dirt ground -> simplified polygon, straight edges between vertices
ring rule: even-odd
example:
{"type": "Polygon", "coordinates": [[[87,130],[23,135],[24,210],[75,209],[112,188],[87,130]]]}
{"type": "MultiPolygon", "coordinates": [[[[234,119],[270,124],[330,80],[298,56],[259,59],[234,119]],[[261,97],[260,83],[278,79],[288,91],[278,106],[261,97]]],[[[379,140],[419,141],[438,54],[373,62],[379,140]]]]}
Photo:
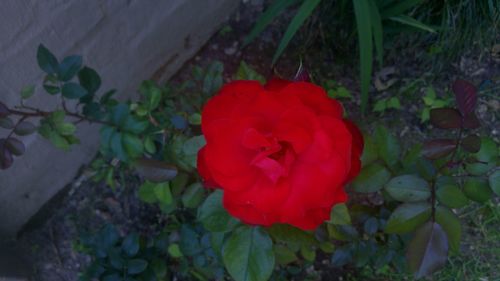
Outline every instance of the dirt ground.
{"type": "MultiPolygon", "coordinates": [[[[78,272],[88,263],[90,258],[73,250],[73,243],[82,231],[96,229],[107,223],[114,223],[123,234],[133,230],[145,233],[149,233],[148,225],[154,225],[157,220],[155,216],[156,211],[138,200],[135,192],[140,181],[135,175],[127,175],[127,186],[118,186],[114,191],[102,183],[96,183],[89,180],[90,170],[84,167],[81,174],[28,225],[21,235],[19,241],[27,255],[32,266],[32,280],[43,281],[71,281],[78,280],[78,272]]],[[[196,65],[204,66],[215,60],[223,61],[225,68],[225,77],[229,80],[242,59],[268,77],[272,74],[270,62],[280,36],[280,22],[265,32],[256,42],[241,50],[241,41],[250,29],[254,15],[262,9],[262,5],[247,3],[240,10],[206,45],[172,80],[179,81],[189,78],[191,66],[196,65]]],[[[421,125],[417,114],[422,93],[414,93],[416,102],[406,103],[402,100],[404,110],[388,112],[382,116],[372,113],[363,118],[358,114],[359,102],[357,74],[356,68],[336,65],[334,59],[313,53],[304,57],[305,64],[309,66],[315,80],[334,79],[352,91],[355,97],[353,101],[345,102],[346,110],[365,130],[369,130],[373,123],[380,122],[387,124],[404,140],[418,141],[428,134],[429,125],[421,125]]],[[[463,57],[456,65],[450,65],[450,70],[439,77],[434,84],[436,88],[448,86],[454,78],[459,77],[469,79],[477,83],[488,80],[496,85],[500,84],[500,65],[492,60],[467,55],[463,57]]],[[[480,98],[478,113],[484,125],[480,131],[494,136],[498,142],[500,124],[498,120],[498,93],[496,97],[486,95],[480,98]]],[[[411,54],[400,58],[390,54],[386,60],[386,65],[396,69],[396,78],[401,82],[424,76],[427,72],[411,54]]],[[[292,48],[291,52],[286,53],[277,66],[276,71],[284,77],[291,77],[298,67],[299,61],[297,54],[292,48]]],[[[323,276],[323,280],[335,280],[343,272],[331,271],[323,276]]],[[[391,90],[379,92],[377,97],[390,96],[391,90]]]]}

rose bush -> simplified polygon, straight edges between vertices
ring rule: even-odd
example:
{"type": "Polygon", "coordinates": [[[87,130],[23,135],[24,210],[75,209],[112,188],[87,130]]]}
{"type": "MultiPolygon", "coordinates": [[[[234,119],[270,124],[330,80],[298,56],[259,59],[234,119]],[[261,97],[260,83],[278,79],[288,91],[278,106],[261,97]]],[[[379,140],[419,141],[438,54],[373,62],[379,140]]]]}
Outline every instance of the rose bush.
{"type": "Polygon", "coordinates": [[[335,100],[330,98],[322,88],[308,82],[291,82],[279,79],[273,79],[265,87],[255,81],[235,81],[224,86],[205,106],[202,113],[202,131],[206,139],[206,146],[200,150],[198,157],[198,169],[207,186],[224,189],[223,204],[229,213],[248,224],[269,226],[275,223],[285,223],[307,230],[315,229],[322,223],[330,218],[330,211],[333,205],[348,200],[343,186],[359,173],[363,141],[362,135],[354,124],[344,119],[342,106],[335,100]]]}

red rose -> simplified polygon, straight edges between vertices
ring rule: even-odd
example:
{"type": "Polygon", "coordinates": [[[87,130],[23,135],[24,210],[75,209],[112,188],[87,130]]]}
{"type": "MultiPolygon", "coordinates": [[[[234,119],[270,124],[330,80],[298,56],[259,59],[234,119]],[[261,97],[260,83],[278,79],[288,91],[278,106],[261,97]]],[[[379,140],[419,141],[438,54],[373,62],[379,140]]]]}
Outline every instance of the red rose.
{"type": "Polygon", "coordinates": [[[206,146],[201,149],[198,156],[198,170],[207,185],[224,189],[223,204],[230,214],[249,224],[268,226],[275,223],[286,223],[308,231],[314,229],[330,217],[330,211],[333,205],[348,200],[343,186],[359,173],[363,141],[361,134],[354,124],[342,118],[343,109],[338,102],[328,97],[323,89],[310,83],[302,82],[290,82],[279,79],[274,79],[264,87],[253,81],[235,81],[224,86],[217,95],[207,102],[202,113],[202,130],[206,140],[206,146]]]}

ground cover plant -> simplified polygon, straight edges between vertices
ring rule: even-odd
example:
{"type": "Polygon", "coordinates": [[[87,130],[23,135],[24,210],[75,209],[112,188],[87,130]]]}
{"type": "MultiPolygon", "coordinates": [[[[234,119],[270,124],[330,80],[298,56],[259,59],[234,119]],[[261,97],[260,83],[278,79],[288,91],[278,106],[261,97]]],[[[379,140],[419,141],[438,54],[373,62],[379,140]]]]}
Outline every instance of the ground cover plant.
{"type": "MultiPolygon", "coordinates": [[[[350,265],[360,269],[370,268],[395,274],[410,271],[418,278],[431,275],[446,263],[449,255],[459,251],[463,225],[457,214],[474,201],[484,204],[499,193],[498,146],[491,138],[474,133],[480,124],[475,113],[477,94],[476,87],[467,81],[457,80],[451,86],[457,108],[435,106],[429,109],[429,119],[434,126],[451,133],[405,150],[388,128],[378,126],[360,136],[356,129],[348,130],[346,125],[330,126],[330,133],[350,136],[338,145],[352,157],[350,166],[335,161],[328,165],[345,168],[348,177],[322,179],[315,176],[316,188],[321,188],[321,184],[339,182],[340,194],[335,194],[317,210],[301,219],[289,212],[261,211],[269,207],[251,196],[264,194],[252,189],[250,194],[235,192],[229,175],[213,175],[219,163],[207,162],[209,174],[200,167],[199,151],[203,147],[222,153],[212,146],[220,136],[207,136],[202,109],[213,96],[221,98],[223,64],[216,62],[206,69],[194,68],[193,79],[176,89],[146,81],[140,86],[141,100],[122,102],[114,99],[112,90],[99,95],[101,81],[96,71],[83,65],[81,56],[70,56],[60,61],[42,45],[38,49],[37,57],[40,68],[46,73],[42,88],[50,95],[59,95],[62,103],[50,112],[27,106],[30,96],[36,93],[33,86],[21,90],[22,103],[14,108],[0,103],[1,126],[10,131],[0,141],[1,168],[7,168],[25,151],[21,136],[37,132],[59,148],[67,149],[78,141],[74,135],[78,123],[88,121],[100,127],[101,141],[100,156],[91,164],[95,171],[95,180],[104,180],[112,187],[123,178],[123,172],[134,168],[143,180],[137,196],[144,202],[156,206],[161,218],[157,232],[146,236],[131,232],[122,237],[112,225],[82,235],[74,247],[92,256],[92,263],[81,275],[82,280],[169,280],[175,278],[202,280],[223,280],[227,275],[236,280],[288,280],[292,278],[314,278],[304,270],[320,257],[328,256],[334,266],[350,265]],[[354,199],[346,203],[342,188],[347,181],[347,190],[354,199]],[[246,204],[247,200],[259,205],[260,216],[253,215],[254,206],[246,204]],[[224,194],[232,191],[234,196],[225,203],[224,194]],[[39,119],[38,126],[32,121],[39,119]]],[[[273,178],[282,176],[288,171],[279,169],[292,163],[298,148],[289,149],[288,144],[249,133],[248,145],[265,144],[257,150],[273,151],[256,161],[266,176],[273,178]]],[[[290,85],[301,85],[309,90],[288,93],[299,97],[287,103],[293,104],[305,93],[320,96],[319,100],[305,100],[314,110],[337,116],[332,123],[339,124],[343,109],[318,88],[302,81],[293,83],[274,79],[266,87],[278,92],[290,85]]],[[[260,82],[243,82],[243,87],[226,86],[226,92],[244,97],[248,88],[261,88],[266,79],[242,62],[233,80],[252,80],[260,82]]],[[[291,132],[290,123],[300,124],[300,119],[308,120],[306,127],[317,122],[305,109],[302,117],[284,123],[286,134],[291,132]]],[[[348,98],[345,88],[329,82],[332,89],[327,95],[348,98]]],[[[279,205],[283,197],[282,193],[263,196],[273,206],[279,205]]],[[[297,200],[292,207],[310,206],[321,197],[297,200]]],[[[304,142],[301,131],[296,129],[290,141],[304,142]]],[[[293,79],[304,81],[310,78],[303,70],[293,79]]],[[[309,152],[314,161],[328,150],[329,145],[319,153],[309,152]]],[[[263,109],[272,108],[279,105],[266,103],[263,109]]],[[[225,107],[231,108],[231,103],[222,101],[225,107]]],[[[224,143],[224,148],[230,149],[231,143],[224,143]]],[[[238,165],[225,156],[231,165],[238,165]]],[[[228,126],[227,132],[235,131],[228,126]]],[[[329,138],[320,138],[327,143],[329,138]]]]}

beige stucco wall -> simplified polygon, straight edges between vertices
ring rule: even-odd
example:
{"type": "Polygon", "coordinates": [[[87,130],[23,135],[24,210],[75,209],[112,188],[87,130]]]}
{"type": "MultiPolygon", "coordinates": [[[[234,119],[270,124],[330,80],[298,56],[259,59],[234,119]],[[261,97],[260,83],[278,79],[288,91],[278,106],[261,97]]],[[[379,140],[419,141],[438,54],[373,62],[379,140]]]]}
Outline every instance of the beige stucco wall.
{"type": "MultiPolygon", "coordinates": [[[[43,43],[59,57],[72,54],[83,54],[85,64],[95,68],[101,75],[103,82],[101,89],[117,88],[121,97],[132,96],[140,82],[156,73],[164,80],[172,75],[186,60],[192,56],[238,5],[239,0],[0,0],[0,100],[10,106],[18,104],[20,88],[29,84],[39,84],[43,76],[36,63],[36,49],[39,43],[43,43]]],[[[25,156],[16,159],[11,169],[0,172],[0,239],[14,235],[41,206],[75,177],[79,168],[94,156],[98,142],[98,131],[83,124],[78,132],[83,144],[75,147],[67,154],[53,147],[45,140],[37,136],[23,138],[28,147],[25,156]]],[[[45,95],[38,86],[38,95],[29,101],[32,105],[49,108],[58,102],[45,95]]],[[[5,130],[0,129],[0,138],[6,134],[5,130]]]]}

